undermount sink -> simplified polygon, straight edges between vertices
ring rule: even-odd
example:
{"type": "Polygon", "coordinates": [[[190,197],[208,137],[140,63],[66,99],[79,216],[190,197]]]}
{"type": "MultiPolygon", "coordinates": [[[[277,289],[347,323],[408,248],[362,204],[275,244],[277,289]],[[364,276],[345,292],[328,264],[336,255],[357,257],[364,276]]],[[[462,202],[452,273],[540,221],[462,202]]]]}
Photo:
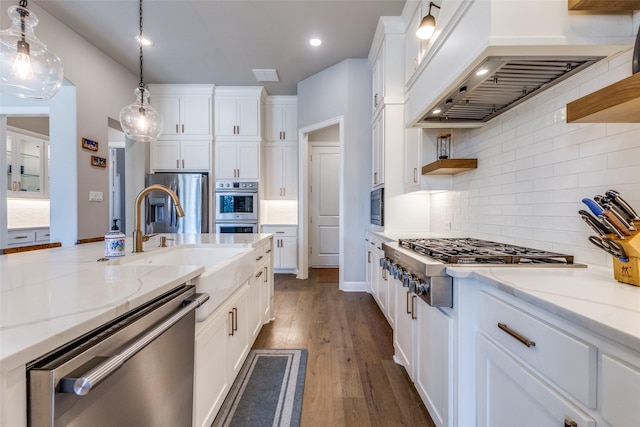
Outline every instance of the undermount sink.
{"type": "Polygon", "coordinates": [[[208,292],[211,298],[196,311],[196,321],[202,322],[243,283],[252,275],[254,269],[255,261],[252,248],[244,247],[196,246],[181,246],[147,252],[135,256],[127,257],[112,261],[115,264],[140,265],[196,265],[205,267],[205,272],[193,280],[198,292],[208,292]]]}

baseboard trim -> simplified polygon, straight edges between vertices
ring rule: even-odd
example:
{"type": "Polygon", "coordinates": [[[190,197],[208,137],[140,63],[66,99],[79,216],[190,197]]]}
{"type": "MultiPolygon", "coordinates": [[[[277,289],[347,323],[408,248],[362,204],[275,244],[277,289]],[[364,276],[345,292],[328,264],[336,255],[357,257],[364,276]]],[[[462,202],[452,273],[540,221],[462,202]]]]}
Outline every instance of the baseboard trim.
{"type": "Polygon", "coordinates": [[[367,292],[366,285],[366,283],[362,281],[355,281],[353,282],[341,282],[339,288],[341,291],[348,292],[367,292]]]}

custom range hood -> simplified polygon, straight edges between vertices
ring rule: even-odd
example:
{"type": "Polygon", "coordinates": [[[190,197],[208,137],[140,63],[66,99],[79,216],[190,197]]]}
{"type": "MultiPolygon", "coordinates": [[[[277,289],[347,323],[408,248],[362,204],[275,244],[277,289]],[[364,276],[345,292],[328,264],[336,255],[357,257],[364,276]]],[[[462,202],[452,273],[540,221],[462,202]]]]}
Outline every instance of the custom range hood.
{"type": "Polygon", "coordinates": [[[452,91],[438,101],[434,107],[423,117],[422,122],[451,127],[452,123],[459,125],[481,125],[520,103],[602,59],[604,56],[566,57],[519,57],[488,57],[480,66],[473,70],[463,79],[458,88],[452,91]]]}
{"type": "Polygon", "coordinates": [[[437,20],[436,33],[424,50],[417,70],[407,84],[408,93],[406,121],[409,126],[429,128],[468,128],[481,127],[490,120],[573,75],[607,57],[633,47],[635,28],[632,21],[632,14],[601,14],[573,12],[568,10],[567,0],[442,0],[442,7],[437,20]]]}

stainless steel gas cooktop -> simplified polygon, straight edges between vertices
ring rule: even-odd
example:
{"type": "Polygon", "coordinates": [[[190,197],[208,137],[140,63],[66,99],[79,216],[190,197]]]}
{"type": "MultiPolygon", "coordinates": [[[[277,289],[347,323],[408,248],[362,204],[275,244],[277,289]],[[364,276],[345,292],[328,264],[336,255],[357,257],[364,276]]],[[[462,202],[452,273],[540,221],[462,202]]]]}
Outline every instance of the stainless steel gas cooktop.
{"type": "Polygon", "coordinates": [[[409,238],[398,240],[399,246],[425,256],[430,257],[447,264],[471,264],[475,265],[484,264],[516,264],[520,266],[531,264],[541,265],[560,264],[567,266],[574,265],[574,256],[520,246],[469,238],[409,238]]]}

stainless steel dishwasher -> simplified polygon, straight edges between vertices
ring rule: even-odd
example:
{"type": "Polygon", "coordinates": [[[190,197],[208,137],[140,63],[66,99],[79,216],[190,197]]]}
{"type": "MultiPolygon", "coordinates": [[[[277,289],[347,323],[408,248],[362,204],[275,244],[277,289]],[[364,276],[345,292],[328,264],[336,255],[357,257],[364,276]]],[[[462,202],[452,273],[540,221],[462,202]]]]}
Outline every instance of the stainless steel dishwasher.
{"type": "Polygon", "coordinates": [[[28,395],[28,425],[32,427],[47,426],[137,426],[192,426],[195,316],[195,309],[209,298],[209,294],[196,294],[193,286],[182,285],[144,305],[135,309],[47,354],[27,365],[28,395]]]}

